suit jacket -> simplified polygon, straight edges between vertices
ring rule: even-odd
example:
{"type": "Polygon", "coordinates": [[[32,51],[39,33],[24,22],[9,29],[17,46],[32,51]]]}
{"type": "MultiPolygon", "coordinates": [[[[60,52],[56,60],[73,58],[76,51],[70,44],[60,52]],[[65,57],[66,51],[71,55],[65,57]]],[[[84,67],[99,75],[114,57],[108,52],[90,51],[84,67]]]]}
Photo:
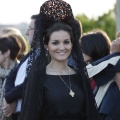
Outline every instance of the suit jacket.
{"type": "MultiPolygon", "coordinates": [[[[99,112],[101,115],[102,116],[106,115],[107,116],[103,118],[105,119],[103,120],[107,119],[108,116],[109,117],[114,120],[120,120],[120,91],[116,83],[117,82],[112,82],[114,83],[111,83],[105,95],[99,108],[99,112]]],[[[117,57],[118,57],[118,59],[115,63],[114,58],[112,62],[113,62],[116,64],[112,65],[111,63],[107,63],[106,67],[102,66],[100,67],[103,68],[105,68],[100,70],[99,73],[98,73],[93,76],[92,76],[96,83],[98,87],[99,87],[105,84],[114,78],[116,72],[120,72],[120,53],[115,53],[111,54],[99,60],[92,63],[91,65],[94,67],[98,65],[100,65],[100,63],[104,62],[112,58],[117,57]]]]}

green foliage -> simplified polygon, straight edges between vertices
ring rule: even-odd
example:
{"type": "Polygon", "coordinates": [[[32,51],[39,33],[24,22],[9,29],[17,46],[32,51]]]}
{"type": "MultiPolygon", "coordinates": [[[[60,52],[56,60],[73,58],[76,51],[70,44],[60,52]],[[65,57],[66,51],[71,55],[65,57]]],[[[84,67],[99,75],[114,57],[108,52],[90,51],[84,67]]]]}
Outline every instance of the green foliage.
{"type": "Polygon", "coordinates": [[[103,15],[98,17],[97,19],[93,18],[91,19],[87,17],[87,16],[83,14],[79,15],[76,16],[77,19],[81,21],[83,28],[83,33],[87,32],[93,29],[101,29],[105,31],[107,33],[111,40],[115,39],[116,29],[116,21],[115,14],[115,10],[109,10],[108,13],[104,14],[103,15]]]}

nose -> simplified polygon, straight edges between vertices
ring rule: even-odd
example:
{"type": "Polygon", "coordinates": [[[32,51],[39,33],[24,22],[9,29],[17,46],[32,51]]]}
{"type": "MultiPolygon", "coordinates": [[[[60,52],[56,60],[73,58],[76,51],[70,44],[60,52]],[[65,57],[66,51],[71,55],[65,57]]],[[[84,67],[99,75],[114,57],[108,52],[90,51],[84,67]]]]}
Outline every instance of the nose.
{"type": "Polygon", "coordinates": [[[60,50],[64,50],[65,48],[64,44],[62,43],[61,43],[59,48],[60,50]]]}
{"type": "Polygon", "coordinates": [[[27,29],[26,34],[28,37],[29,33],[29,30],[27,29]]]}

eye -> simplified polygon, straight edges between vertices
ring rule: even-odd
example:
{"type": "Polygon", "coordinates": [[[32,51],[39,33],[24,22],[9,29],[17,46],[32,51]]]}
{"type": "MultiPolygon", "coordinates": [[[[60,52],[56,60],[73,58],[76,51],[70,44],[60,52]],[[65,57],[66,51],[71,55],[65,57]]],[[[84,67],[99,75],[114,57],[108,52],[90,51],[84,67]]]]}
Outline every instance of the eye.
{"type": "Polygon", "coordinates": [[[68,40],[63,43],[68,44],[71,42],[68,40]]]}
{"type": "Polygon", "coordinates": [[[60,43],[56,41],[51,44],[55,45],[58,45],[60,43]]]}

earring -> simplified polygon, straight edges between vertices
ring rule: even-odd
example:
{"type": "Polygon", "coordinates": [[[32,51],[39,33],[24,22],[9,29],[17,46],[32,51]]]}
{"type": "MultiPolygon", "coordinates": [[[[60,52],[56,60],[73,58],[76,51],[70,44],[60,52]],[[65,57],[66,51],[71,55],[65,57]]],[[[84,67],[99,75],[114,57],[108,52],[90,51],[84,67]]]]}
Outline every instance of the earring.
{"type": "Polygon", "coordinates": [[[48,57],[48,49],[46,49],[46,57],[48,57]]]}

